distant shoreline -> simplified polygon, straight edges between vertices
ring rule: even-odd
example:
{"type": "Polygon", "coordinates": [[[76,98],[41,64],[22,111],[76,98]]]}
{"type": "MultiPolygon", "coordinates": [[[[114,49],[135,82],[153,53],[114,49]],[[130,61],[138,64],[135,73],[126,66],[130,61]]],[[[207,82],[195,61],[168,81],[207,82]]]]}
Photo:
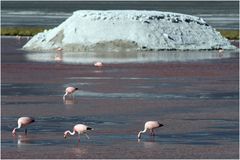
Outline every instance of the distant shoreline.
{"type": "MultiPolygon", "coordinates": [[[[33,36],[40,32],[44,32],[43,31],[48,29],[49,28],[35,27],[2,27],[1,30],[1,36],[33,36]]],[[[239,40],[239,30],[235,30],[221,29],[217,29],[221,34],[222,36],[230,40],[239,40]]]]}

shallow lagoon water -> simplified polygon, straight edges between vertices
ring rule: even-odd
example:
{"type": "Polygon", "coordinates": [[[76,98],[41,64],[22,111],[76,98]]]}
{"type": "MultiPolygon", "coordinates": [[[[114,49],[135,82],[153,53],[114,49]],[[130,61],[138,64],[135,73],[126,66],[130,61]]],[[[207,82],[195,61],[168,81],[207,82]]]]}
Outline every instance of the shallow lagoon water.
{"type": "Polygon", "coordinates": [[[211,59],[217,59],[235,57],[237,56],[237,51],[229,50],[231,51],[225,51],[225,53],[220,53],[216,51],[159,51],[153,52],[155,51],[147,52],[124,52],[126,53],[118,52],[107,52],[103,53],[91,52],[55,52],[57,53],[51,52],[45,52],[41,53],[35,52],[28,53],[26,56],[28,60],[32,61],[41,62],[54,62],[54,61],[63,63],[72,64],[92,64],[95,62],[110,63],[143,63],[172,62],[181,61],[179,62],[193,61],[211,59]]]}
{"type": "Polygon", "coordinates": [[[55,53],[31,53],[18,49],[26,42],[25,38],[18,41],[13,38],[2,38],[2,66],[1,135],[2,158],[116,158],[234,158],[238,158],[239,136],[239,101],[238,52],[225,52],[220,57],[217,51],[185,52],[172,51],[161,53],[150,53],[152,57],[150,60],[141,54],[140,58],[135,55],[131,57],[131,61],[127,61],[129,57],[110,57],[100,69],[93,66],[94,60],[106,60],[101,57],[91,57],[85,62],[86,55],[78,59],[73,53],[64,53],[63,61],[54,61],[55,53]],[[83,135],[79,145],[76,136],[63,139],[63,132],[73,127],[77,123],[83,123],[93,127],[95,131],[89,132],[90,140],[83,135]],[[144,122],[148,120],[158,120],[165,125],[158,130],[155,138],[144,134],[141,141],[137,141],[137,133],[143,129],[144,122]],[[16,125],[17,118],[21,116],[33,116],[37,121],[28,127],[29,134],[25,137],[23,129],[19,131],[16,137],[12,137],[11,132],[16,125]],[[69,85],[74,85],[80,89],[73,97],[69,97],[64,102],[62,98],[65,88],[69,85]]]}

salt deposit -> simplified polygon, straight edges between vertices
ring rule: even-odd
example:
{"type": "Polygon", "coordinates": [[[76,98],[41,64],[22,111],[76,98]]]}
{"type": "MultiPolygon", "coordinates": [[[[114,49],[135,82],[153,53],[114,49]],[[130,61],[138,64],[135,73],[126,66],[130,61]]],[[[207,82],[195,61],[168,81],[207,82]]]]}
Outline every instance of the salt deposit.
{"type": "Polygon", "coordinates": [[[201,18],[193,16],[169,12],[151,11],[121,10],[109,10],[105,11],[95,10],[79,10],[57,27],[54,28],[36,35],[22,48],[29,50],[54,50],[59,47],[63,48],[66,51],[123,51],[146,50],[170,50],[174,49],[179,50],[217,49],[221,48],[226,49],[234,49],[235,47],[231,45],[229,41],[220,35],[220,33],[210,26],[201,18]]]}

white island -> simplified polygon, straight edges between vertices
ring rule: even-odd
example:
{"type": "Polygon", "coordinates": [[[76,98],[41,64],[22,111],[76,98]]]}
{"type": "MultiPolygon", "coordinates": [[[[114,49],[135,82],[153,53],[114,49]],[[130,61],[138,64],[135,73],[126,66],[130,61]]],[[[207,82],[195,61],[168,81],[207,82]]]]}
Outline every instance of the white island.
{"type": "Polygon", "coordinates": [[[76,52],[81,51],[137,51],[141,51],[145,50],[149,51],[154,50],[154,51],[161,50],[209,50],[222,48],[225,49],[235,49],[226,38],[222,37],[220,33],[210,26],[201,18],[193,16],[182,14],[168,12],[152,11],[122,10],[108,10],[104,11],[100,10],[80,10],[74,12],[72,16],[67,19],[57,27],[45,31],[34,36],[23,48],[27,50],[35,50],[39,51],[54,50],[59,47],[63,48],[66,51],[76,52]]]}

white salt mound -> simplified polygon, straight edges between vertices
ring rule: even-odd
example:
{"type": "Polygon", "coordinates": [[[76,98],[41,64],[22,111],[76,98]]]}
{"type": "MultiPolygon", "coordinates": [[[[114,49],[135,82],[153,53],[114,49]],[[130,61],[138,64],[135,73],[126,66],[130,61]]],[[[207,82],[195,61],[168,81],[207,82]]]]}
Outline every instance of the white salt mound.
{"type": "Polygon", "coordinates": [[[57,27],[54,28],[36,35],[22,48],[29,50],[51,50],[60,47],[64,49],[64,51],[120,51],[149,50],[169,50],[173,49],[180,50],[220,49],[218,48],[229,49],[235,49],[226,38],[222,37],[215,29],[210,26],[201,18],[193,16],[169,12],[151,11],[121,10],[109,10],[105,11],[95,10],[79,10],[57,27]]]}

